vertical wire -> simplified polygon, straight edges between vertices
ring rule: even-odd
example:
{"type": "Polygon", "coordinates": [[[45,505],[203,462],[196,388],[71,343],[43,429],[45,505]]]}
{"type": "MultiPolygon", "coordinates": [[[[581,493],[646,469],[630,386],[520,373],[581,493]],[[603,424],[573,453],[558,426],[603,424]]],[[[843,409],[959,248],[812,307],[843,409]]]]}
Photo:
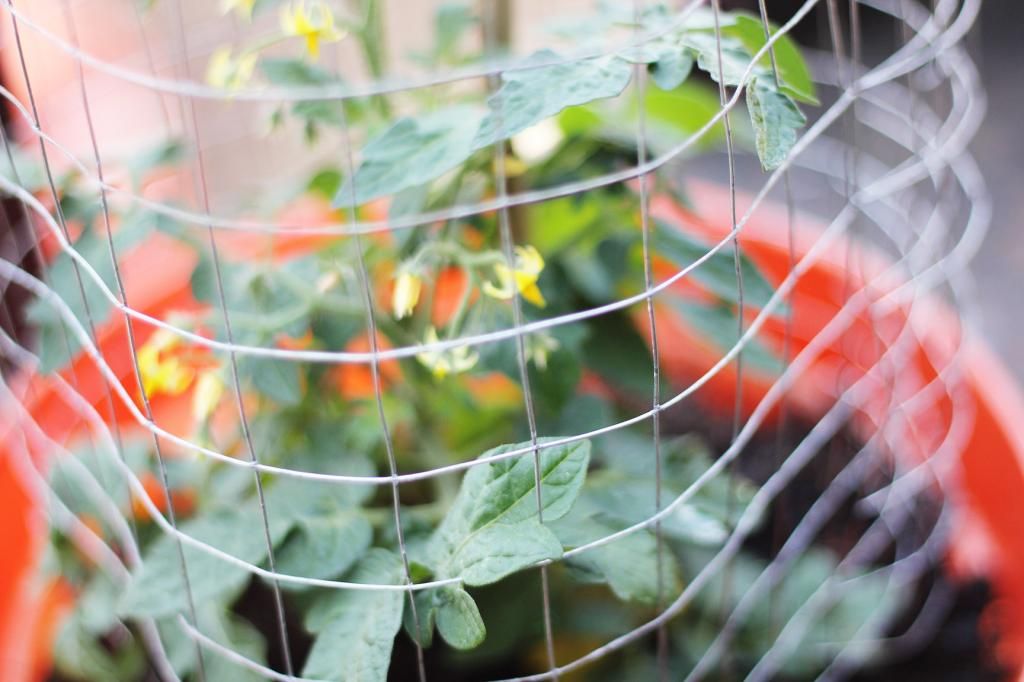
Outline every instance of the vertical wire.
{"type": "MultiPolygon", "coordinates": [[[[727,155],[731,226],[734,233],[733,240],[734,266],[737,285],[737,338],[741,339],[744,332],[744,286],[741,265],[741,250],[737,225],[735,157],[732,135],[730,110],[725,110],[723,118],[727,155]]],[[[723,63],[720,0],[712,0],[712,7],[718,64],[718,83],[720,106],[725,107],[728,100],[726,89],[723,63]]],[[[736,385],[732,431],[730,442],[735,442],[739,432],[742,406],[743,354],[741,349],[736,355],[736,385]]],[[[728,608],[732,590],[732,561],[727,561],[723,571],[720,611],[723,617],[728,608]]],[[[727,480],[726,515],[727,523],[731,524],[735,501],[734,479],[733,474],[735,458],[726,466],[727,480]]],[[[730,664],[727,659],[726,668],[730,664]]]]}
{"type": "MultiPolygon", "coordinates": [[[[224,325],[226,341],[232,347],[228,352],[234,393],[239,414],[240,424],[250,463],[259,464],[244,404],[232,329],[215,233],[209,221],[206,226],[213,265],[218,300],[224,325]]],[[[194,98],[188,97],[188,107],[196,151],[197,189],[204,213],[208,216],[210,212],[210,203],[200,129],[194,98]]],[[[285,672],[289,678],[294,677],[283,598],[279,580],[275,577],[271,582],[276,617],[285,672]]],[[[254,468],[253,475],[267,551],[268,566],[271,572],[276,574],[276,564],[268,511],[260,472],[254,468]]],[[[174,2],[183,66],[187,72],[189,57],[183,12],[180,1],[174,2]]]]}
{"type": "MultiPolygon", "coordinates": [[[[133,12],[139,32],[148,71],[155,77],[157,73],[155,58],[145,30],[145,24],[142,15],[142,7],[140,2],[132,3],[133,12]]],[[[165,127],[170,135],[172,134],[172,121],[169,109],[163,92],[155,90],[165,127]]]]}
{"type": "MultiPolygon", "coordinates": [[[[357,220],[357,207],[355,179],[356,168],[345,100],[341,100],[339,107],[342,141],[344,145],[345,173],[350,180],[349,204],[347,218],[354,234],[357,253],[358,273],[361,295],[366,316],[371,358],[371,378],[374,388],[375,404],[385,446],[385,451],[389,469],[393,519],[403,570],[403,583],[411,588],[413,582],[401,518],[401,500],[397,461],[389,424],[383,402],[383,383],[381,377],[377,325],[374,313],[373,294],[362,241],[362,236],[355,227],[357,220]]],[[[407,589],[406,594],[415,633],[413,640],[417,666],[417,675],[419,682],[426,682],[427,678],[422,642],[425,637],[413,589],[407,589]]],[[[336,56],[340,62],[341,53],[338,49],[336,56]]],[[[367,11],[372,12],[374,8],[367,6],[367,11]]]]}
{"type": "MultiPolygon", "coordinates": [[[[502,251],[510,272],[516,269],[509,209],[507,205],[508,183],[506,168],[506,145],[503,133],[504,123],[501,102],[497,99],[498,135],[494,147],[495,153],[494,168],[496,197],[502,206],[498,212],[498,222],[502,251]]],[[[517,363],[522,387],[533,458],[535,492],[538,520],[543,525],[543,496],[536,416],[527,363],[524,334],[520,331],[515,337],[517,363]]],[[[540,571],[542,594],[542,613],[545,637],[545,645],[551,679],[558,681],[559,677],[554,648],[548,566],[542,564],[540,571]]],[[[490,4],[491,14],[484,19],[485,44],[493,46],[497,20],[502,7],[507,14],[508,5],[504,3],[490,4]]],[[[517,286],[513,286],[512,307],[514,328],[521,330],[524,322],[521,297],[517,286]]],[[[496,89],[500,87],[500,75],[488,79],[489,89],[496,89]]]]}
{"type": "MultiPolygon", "coordinates": [[[[17,17],[11,11],[11,18],[22,74],[25,81],[34,123],[37,129],[41,130],[42,126],[24,54],[17,17]]],[[[40,148],[45,172],[54,202],[58,221],[64,238],[71,243],[69,234],[53,176],[44,139],[39,135],[40,148]]],[[[135,350],[134,330],[129,317],[126,313],[125,318],[131,358],[135,375],[148,420],[153,423],[153,416],[150,404],[144,388],[135,350]]],[[[162,482],[168,502],[168,519],[173,528],[177,529],[176,516],[171,498],[169,480],[159,440],[154,432],[153,438],[162,482]]],[[[182,544],[180,538],[176,543],[187,597],[189,612],[194,624],[198,625],[195,605],[182,544]]],[[[90,332],[95,340],[95,326],[77,262],[72,261],[90,332]]],[[[205,670],[201,648],[197,642],[196,647],[198,667],[201,681],[205,682],[205,670]]],[[[115,256],[114,261],[114,271],[122,297],[125,293],[119,275],[119,269],[115,256]]],[[[6,135],[3,135],[13,169],[13,163],[6,135]]],[[[9,7],[13,9],[13,0],[6,0],[9,7]]]]}
{"type": "MultiPolygon", "coordinates": [[[[654,301],[654,295],[646,298],[646,310],[649,324],[652,359],[652,428],[655,474],[655,513],[661,512],[662,506],[661,396],[661,378],[660,355],[654,301]]],[[[649,292],[654,285],[652,269],[649,200],[649,193],[646,173],[638,176],[644,274],[644,287],[649,292]]],[[[636,136],[638,166],[643,167],[647,162],[646,79],[646,66],[641,63],[633,66],[636,85],[635,91],[638,109],[636,136]]],[[[660,518],[654,525],[656,549],[656,610],[660,613],[665,607],[663,564],[664,544],[660,518]]],[[[668,623],[659,625],[656,635],[656,652],[658,676],[661,682],[667,682],[669,678],[668,659],[668,623]]],[[[634,34],[639,35],[642,18],[644,0],[634,0],[634,34]]]]}
{"type": "MultiPolygon", "coordinates": [[[[787,165],[783,172],[783,181],[787,222],[787,277],[791,275],[796,265],[795,242],[795,206],[791,181],[790,169],[787,165]]],[[[781,464],[786,441],[789,413],[789,399],[787,391],[779,400],[779,419],[776,435],[775,457],[774,468],[778,469],[781,464]]],[[[794,316],[794,296],[789,294],[785,313],[782,358],[782,371],[791,363],[794,316]]],[[[773,506],[773,553],[781,546],[784,520],[782,512],[786,505],[786,490],[782,490],[773,506]]],[[[772,34],[765,0],[758,0],[758,7],[766,43],[770,41],[772,34]]],[[[769,44],[770,64],[776,88],[780,88],[782,84],[779,72],[774,44],[769,44]]],[[[771,591],[769,598],[769,608],[770,620],[773,626],[778,616],[776,608],[778,595],[776,591],[771,591]]]]}
{"type": "MultiPolygon", "coordinates": [[[[400,484],[398,478],[398,468],[388,420],[384,407],[376,320],[374,313],[373,295],[362,242],[363,237],[355,228],[357,220],[357,207],[355,179],[356,168],[345,104],[343,99],[339,111],[342,141],[345,146],[345,172],[348,178],[349,191],[347,217],[353,228],[352,234],[356,248],[359,280],[366,315],[371,356],[370,367],[378,419],[381,427],[390,477],[393,513],[396,535],[403,567],[403,577],[406,585],[410,587],[413,583],[401,519],[400,484]]],[[[417,660],[417,674],[420,682],[427,682],[422,643],[424,636],[413,590],[409,588],[406,593],[414,624],[416,635],[413,639],[417,660]]]]}

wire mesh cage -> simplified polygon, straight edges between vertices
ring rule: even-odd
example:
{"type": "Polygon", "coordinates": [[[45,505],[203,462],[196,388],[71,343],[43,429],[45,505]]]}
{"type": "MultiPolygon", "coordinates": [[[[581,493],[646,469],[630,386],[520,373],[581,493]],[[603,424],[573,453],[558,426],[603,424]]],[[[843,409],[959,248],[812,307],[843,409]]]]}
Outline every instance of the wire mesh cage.
{"type": "Polygon", "coordinates": [[[557,19],[542,3],[273,2],[4,1],[4,255],[4,453],[29,524],[15,540],[34,585],[27,607],[45,655],[23,654],[13,673],[31,679],[49,659],[68,679],[325,680],[444,679],[799,679],[847,677],[914,656],[946,622],[957,595],[944,570],[949,532],[957,521],[957,471],[974,427],[975,404],[965,380],[963,323],[972,295],[966,264],[983,236],[991,208],[967,146],[983,115],[976,70],[960,44],[979,8],[978,0],[810,0],[786,9],[701,2],[559,3],[557,19]]]}

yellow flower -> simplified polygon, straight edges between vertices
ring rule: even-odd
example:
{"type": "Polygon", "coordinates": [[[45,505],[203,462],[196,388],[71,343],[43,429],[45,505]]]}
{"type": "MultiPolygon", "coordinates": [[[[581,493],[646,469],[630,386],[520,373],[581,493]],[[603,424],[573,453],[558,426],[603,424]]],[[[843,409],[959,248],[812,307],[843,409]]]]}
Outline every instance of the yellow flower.
{"type": "Polygon", "coordinates": [[[398,275],[395,283],[392,296],[393,315],[397,319],[402,319],[411,315],[419,300],[423,281],[416,275],[409,272],[403,272],[398,275]]]}
{"type": "Polygon", "coordinates": [[[281,10],[281,25],[285,35],[305,38],[307,51],[313,60],[318,59],[320,51],[320,42],[335,42],[340,40],[344,37],[344,33],[336,28],[333,14],[330,8],[324,0],[315,0],[308,8],[306,0],[295,0],[281,10]]]}
{"type": "Polygon", "coordinates": [[[159,329],[138,351],[137,358],[144,392],[148,397],[157,394],[179,395],[187,389],[195,377],[195,370],[173,355],[166,354],[181,344],[181,338],[165,329],[159,329]]]}
{"type": "Polygon", "coordinates": [[[256,0],[223,0],[222,5],[222,10],[224,14],[234,11],[242,18],[251,21],[256,0]]]}
{"type": "Polygon", "coordinates": [[[484,293],[491,297],[503,300],[511,299],[517,289],[525,300],[538,307],[544,307],[546,302],[537,284],[540,274],[544,267],[544,260],[535,247],[527,245],[515,247],[514,269],[510,270],[505,264],[496,264],[493,269],[499,283],[484,282],[482,289],[484,293]]]}
{"type": "Polygon", "coordinates": [[[423,282],[417,275],[410,272],[400,272],[394,283],[394,289],[391,293],[391,309],[394,313],[394,319],[401,319],[413,314],[413,310],[420,301],[420,292],[423,288],[423,282]]]}
{"type": "Polygon", "coordinates": [[[230,47],[221,47],[214,52],[209,61],[206,74],[206,81],[210,85],[228,90],[238,90],[245,86],[252,77],[258,57],[257,53],[253,52],[243,53],[235,57],[230,47]]]}
{"type": "MultiPolygon", "coordinates": [[[[468,346],[459,346],[451,349],[436,351],[427,351],[417,354],[417,358],[421,364],[430,369],[437,379],[442,379],[452,373],[462,373],[474,367],[478,361],[479,355],[468,346]]],[[[439,339],[436,329],[432,326],[427,329],[424,340],[426,344],[438,343],[439,339]]]]}
{"type": "Polygon", "coordinates": [[[207,370],[200,373],[196,385],[192,400],[192,412],[194,419],[198,422],[206,421],[212,414],[218,405],[224,392],[225,384],[216,370],[207,370]]]}

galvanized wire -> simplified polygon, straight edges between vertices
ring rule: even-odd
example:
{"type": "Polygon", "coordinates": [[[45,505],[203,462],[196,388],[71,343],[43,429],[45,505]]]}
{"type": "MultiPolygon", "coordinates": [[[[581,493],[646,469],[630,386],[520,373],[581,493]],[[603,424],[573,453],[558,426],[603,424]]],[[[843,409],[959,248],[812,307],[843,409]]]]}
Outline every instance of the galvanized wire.
{"type": "MultiPolygon", "coordinates": [[[[274,680],[302,680],[293,673],[280,583],[346,590],[406,591],[415,618],[414,592],[459,583],[459,578],[413,583],[401,525],[399,485],[464,471],[482,462],[472,459],[414,472],[399,472],[384,405],[380,363],[428,352],[514,341],[531,442],[487,461],[533,456],[540,515],[539,451],[651,422],[656,472],[655,511],[644,520],[564,553],[569,559],[646,529],[654,532],[661,567],[661,523],[737,460],[797,379],[859,319],[901,311],[905,323],[860,378],[837,387],[833,405],[762,483],[717,553],[678,595],[665,595],[658,575],[658,616],[569,662],[556,662],[546,561],[539,563],[547,668],[520,680],[558,679],[660,630],[658,656],[662,677],[667,676],[666,628],[734,558],[769,506],[881,386],[887,387],[890,405],[857,454],[844,464],[735,607],[723,614],[724,626],[688,678],[699,679],[719,665],[729,642],[752,608],[769,597],[791,563],[809,548],[825,523],[888,453],[899,450],[903,429],[915,428],[914,417],[947,400],[954,406],[952,420],[931,456],[917,465],[901,464],[889,483],[866,499],[877,516],[831,577],[780,630],[779,638],[754,667],[749,679],[771,679],[816,617],[843,594],[842,576],[865,568],[886,576],[891,590],[909,586],[934,561],[948,530],[951,464],[962,452],[974,412],[961,384],[962,337],[940,354],[923,342],[935,297],[940,290],[960,310],[970,309],[971,284],[964,267],[981,240],[992,209],[967,146],[984,111],[974,67],[958,45],[978,11],[979,0],[942,0],[927,9],[914,0],[865,0],[851,4],[851,49],[844,50],[834,1],[828,0],[835,54],[810,54],[817,82],[837,93],[806,130],[780,167],[764,176],[744,212],[738,209],[731,114],[762,57],[778,79],[775,44],[824,3],[808,0],[777,30],[770,29],[765,3],[758,5],[767,41],[732,92],[720,85],[720,109],[707,124],[660,155],[649,156],[643,105],[636,132],[637,158],[633,167],[554,187],[512,192],[507,183],[503,143],[496,144],[496,197],[388,220],[361,220],[356,216],[354,187],[346,222],[313,227],[213,214],[204,167],[196,175],[200,209],[191,210],[145,197],[107,181],[90,114],[85,68],[175,99],[188,116],[200,164],[204,149],[195,112],[196,100],[223,101],[224,92],[182,77],[171,79],[138,72],[98,58],[33,19],[24,8],[4,0],[14,25],[27,27],[77,64],[94,155],[90,163],[73,155],[74,140],[61,140],[45,130],[33,103],[23,104],[8,88],[0,91],[38,144],[48,169],[51,150],[82,175],[101,200],[109,238],[108,198],[206,228],[218,268],[217,235],[228,232],[346,235],[354,238],[371,346],[369,352],[285,349],[236,343],[218,269],[219,302],[227,338],[209,338],[131,307],[117,266],[118,256],[109,240],[118,291],[111,291],[92,263],[75,249],[58,208],[56,217],[16,177],[0,177],[0,190],[19,201],[69,258],[83,281],[87,279],[126,323],[137,384],[142,388],[132,328],[136,322],[169,331],[192,346],[228,354],[249,455],[246,461],[169,431],[155,422],[147,400],[141,410],[99,351],[92,318],[84,325],[55,290],[12,260],[0,260],[0,281],[28,291],[59,313],[69,333],[108,383],[111,417],[115,398],[154,439],[167,501],[171,492],[160,454],[162,440],[185,447],[210,460],[253,471],[270,559],[269,569],[241,560],[178,529],[172,504],[165,518],[124,459],[121,444],[103,425],[109,421],[83,400],[68,398],[159,529],[178,540],[186,589],[185,545],[271,582],[286,670],[272,670],[215,641],[199,629],[193,607],[179,618],[182,631],[196,643],[201,676],[203,656],[219,656],[274,680]],[[526,323],[517,293],[513,298],[511,327],[429,343],[383,349],[377,346],[373,297],[361,236],[497,211],[503,253],[511,268],[514,242],[509,210],[633,181],[638,183],[644,266],[644,290],[608,304],[526,323]],[[248,427],[236,356],[265,357],[281,362],[368,365],[388,461],[388,475],[364,476],[324,474],[262,464],[248,427]],[[653,358],[651,408],[621,421],[540,444],[524,346],[529,335],[641,305],[647,307],[653,358]],[[277,572],[260,478],[264,472],[322,484],[390,485],[395,527],[406,573],[401,584],[356,583],[277,572]],[[656,283],[651,266],[649,183],[720,124],[725,125],[732,228],[698,260],[656,283]],[[845,233],[866,240],[863,224],[893,258],[881,272],[848,291],[841,308],[803,350],[790,354],[791,319],[787,317],[784,368],[744,422],[740,408],[742,353],[789,301],[797,284],[845,233]],[[655,299],[729,247],[734,248],[739,308],[737,340],[706,373],[665,400],[658,360],[659,336],[654,314],[655,299]],[[733,439],[704,473],[673,500],[661,499],[661,414],[695,394],[730,364],[738,368],[733,439]],[[744,227],[777,188],[784,190],[792,257],[788,272],[757,315],[744,315],[740,245],[744,227]],[[798,207],[790,173],[812,174],[832,189],[840,206],[802,258],[792,253],[798,207]],[[906,42],[875,67],[862,66],[858,4],[886,14],[906,28],[906,42]],[[879,569],[878,557],[915,518],[914,500],[928,487],[946,493],[939,517],[926,538],[879,569]],[[937,371],[923,387],[897,370],[920,347],[937,371]],[[902,155],[898,162],[886,161],[859,145],[858,129],[883,137],[902,155]],[[948,109],[933,108],[923,95],[940,85],[951,99],[948,109]],[[941,78],[929,86],[924,69],[941,78]]],[[[231,95],[240,104],[336,100],[416,90],[546,65],[490,57],[479,65],[415,80],[382,79],[365,84],[298,89],[252,88],[231,95]]],[[[142,561],[127,521],[111,519],[128,554],[124,563],[96,536],[88,549],[118,581],[142,561]]],[[[705,3],[694,0],[669,25],[653,32],[635,31],[628,43],[575,53],[558,64],[639,46],[680,27],[705,3]]],[[[883,634],[885,622],[871,622],[837,654],[824,676],[837,676],[883,634]]],[[[30,440],[38,446],[47,439],[6,382],[1,403],[16,412],[27,464],[30,440]]],[[[4,334],[3,354],[28,372],[38,363],[32,352],[4,334]]],[[[145,630],[147,648],[165,678],[173,679],[152,624],[145,630]]],[[[77,523],[59,499],[46,506],[57,529],[77,523]]],[[[49,500],[54,493],[35,469],[27,469],[33,489],[49,500]]],[[[103,492],[84,467],[71,467],[92,496],[103,492]]],[[[355,138],[345,125],[347,174],[353,172],[355,138]]],[[[635,93],[642,104],[645,80],[638,67],[635,93]]],[[[60,378],[61,395],[77,396],[76,387],[60,378]]],[[[420,680],[426,680],[421,649],[416,642],[420,680]]],[[[936,616],[922,611],[922,630],[936,616]]],[[[719,39],[718,2],[711,3],[719,39]]]]}

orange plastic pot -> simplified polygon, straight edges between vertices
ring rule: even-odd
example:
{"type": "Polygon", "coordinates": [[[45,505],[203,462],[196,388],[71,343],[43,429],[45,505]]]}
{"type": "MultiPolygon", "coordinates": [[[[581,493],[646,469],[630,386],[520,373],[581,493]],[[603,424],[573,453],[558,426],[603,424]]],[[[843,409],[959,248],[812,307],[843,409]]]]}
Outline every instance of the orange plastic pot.
{"type": "MultiPolygon", "coordinates": [[[[1007,368],[980,338],[967,334],[960,352],[964,387],[974,405],[973,425],[960,451],[955,486],[959,502],[948,558],[955,573],[987,576],[993,583],[995,598],[982,620],[995,637],[1000,664],[1024,680],[1024,395],[1007,368]]],[[[788,408],[813,421],[838,398],[839,387],[849,385],[876,364],[886,349],[886,335],[892,336],[907,323],[907,310],[897,307],[877,316],[863,310],[836,341],[825,348],[787,393],[788,408]]],[[[852,292],[875,282],[890,261],[860,245],[851,256],[849,240],[836,239],[799,279],[789,300],[793,312],[789,352],[795,357],[836,316],[852,292]]],[[[792,259],[801,260],[821,236],[821,227],[812,220],[798,215],[794,223],[791,257],[790,220],[784,208],[764,203],[744,226],[740,240],[742,250],[776,286],[786,278],[792,259]]],[[[656,302],[662,370],[679,385],[686,385],[704,375],[721,357],[723,351],[708,344],[677,315],[656,302]]],[[[921,389],[938,375],[935,359],[949,358],[962,334],[960,319],[941,301],[925,298],[914,303],[927,311],[928,327],[920,332],[907,362],[898,368],[902,379],[921,389]]],[[[653,199],[651,212],[668,223],[717,243],[732,229],[729,193],[717,185],[693,184],[687,189],[694,209],[686,210],[664,196],[653,199]]],[[[904,417],[900,455],[914,459],[930,456],[953,421],[953,407],[946,397],[929,410],[904,417]]],[[[729,414],[735,408],[736,372],[734,363],[713,377],[693,397],[708,408],[729,414]]],[[[754,410],[776,378],[746,367],[743,376],[743,412],[754,410]]],[[[859,423],[865,435],[885,421],[889,403],[886,386],[865,401],[859,423]]],[[[786,331],[784,320],[768,320],[757,339],[780,352],[786,331]]],[[[740,195],[737,210],[744,216],[751,200],[740,195]]],[[[646,330],[646,314],[635,317],[646,330]]]]}
{"type": "MultiPolygon", "coordinates": [[[[992,580],[997,598],[985,620],[997,633],[1002,663],[1019,672],[1024,655],[1024,471],[1024,399],[1005,368],[983,344],[969,338],[965,352],[966,385],[977,407],[973,428],[960,455],[960,495],[966,506],[952,536],[951,559],[960,570],[982,572],[992,580]]],[[[16,453],[0,450],[0,519],[10,550],[0,558],[0,665],[11,682],[40,679],[47,666],[54,624],[72,599],[63,586],[40,586],[33,581],[46,531],[39,511],[9,463],[16,453]]],[[[880,319],[863,312],[844,334],[822,352],[786,395],[790,408],[813,420],[834,402],[838,388],[876,362],[885,345],[877,343],[888,327],[901,327],[903,311],[898,308],[880,319]]],[[[793,319],[791,353],[799,353],[841,309],[849,292],[886,265],[884,259],[858,251],[857,272],[847,271],[847,243],[839,240],[799,279],[791,296],[793,319]]],[[[136,307],[156,315],[192,304],[187,278],[196,261],[189,251],[160,243],[147,245],[128,255],[124,270],[136,307]],[[145,276],[157,260],[163,276],[158,282],[145,276]]],[[[663,370],[676,385],[685,385],[704,374],[721,357],[721,351],[708,344],[676,315],[659,303],[656,308],[663,370]]],[[[745,254],[777,285],[790,270],[789,222],[784,210],[766,205],[746,224],[741,241],[745,254]]],[[[731,225],[728,194],[716,186],[694,185],[689,189],[695,208],[688,212],[663,196],[651,204],[655,215],[698,236],[717,241],[727,234],[731,225]]],[[[958,318],[935,301],[927,301],[934,323],[918,343],[904,372],[914,371],[922,386],[937,375],[930,359],[948,352],[949,340],[960,336],[958,318]]],[[[74,427],[60,419],[65,412],[45,378],[29,377],[38,389],[27,408],[58,441],[72,436],[74,427]]],[[[735,368],[727,366],[694,396],[705,405],[728,415],[733,408],[736,385],[735,368]]],[[[952,405],[940,404],[906,432],[923,435],[906,443],[910,457],[926,457],[935,444],[927,437],[952,420],[952,405]]],[[[126,383],[131,371],[122,321],[114,320],[100,331],[100,348],[126,383]]],[[[748,413],[760,401],[776,378],[748,369],[743,376],[743,408],[748,413]]],[[[792,247],[796,258],[802,259],[821,232],[800,218],[792,247]]],[[[100,409],[107,393],[94,370],[90,382],[81,382],[87,398],[100,409]]],[[[759,339],[780,349],[785,328],[780,321],[766,325],[759,339]]],[[[885,395],[864,406],[865,425],[881,419],[885,395]]],[[[75,363],[80,373],[90,372],[88,359],[75,363]]],[[[181,412],[172,402],[154,408],[181,412]]],[[[35,453],[42,463],[47,453],[35,453]]],[[[646,315],[638,314],[641,327],[646,315]]]]}

